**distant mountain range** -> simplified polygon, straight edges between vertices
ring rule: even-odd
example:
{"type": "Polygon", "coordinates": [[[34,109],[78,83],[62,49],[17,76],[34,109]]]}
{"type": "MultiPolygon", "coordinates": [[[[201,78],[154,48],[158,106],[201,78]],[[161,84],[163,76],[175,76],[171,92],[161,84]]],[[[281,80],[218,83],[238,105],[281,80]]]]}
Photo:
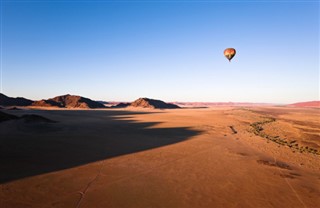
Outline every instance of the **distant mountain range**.
{"type": "MultiPolygon", "coordinates": [[[[142,108],[163,109],[173,109],[183,107],[200,107],[223,106],[271,106],[275,104],[260,103],[238,102],[178,102],[168,103],[158,100],[147,98],[140,98],[131,103],[108,102],[104,101],[94,101],[88,98],[70,94],[59,96],[53,98],[40,100],[36,101],[30,100],[22,97],[12,98],[0,93],[0,106],[6,107],[11,106],[23,106],[46,107],[69,108],[89,109],[100,108],[115,108],[138,107],[142,108]]],[[[300,107],[315,107],[320,108],[320,101],[312,101],[308,102],[302,102],[286,105],[283,106],[300,107]]]]}
{"type": "Polygon", "coordinates": [[[50,99],[45,100],[45,99],[37,101],[33,101],[28,99],[17,97],[19,98],[12,98],[0,93],[0,105],[3,106],[27,106],[48,107],[69,108],[105,108],[105,106],[104,105],[100,103],[87,98],[81,97],[82,96],[68,95],[70,94],[55,97],[50,99]]]}
{"type": "MultiPolygon", "coordinates": [[[[23,98],[15,98],[9,97],[3,94],[0,94],[0,106],[24,106],[45,107],[68,108],[90,109],[99,108],[108,108],[103,104],[111,104],[104,101],[94,101],[88,98],[83,97],[69,94],[55,97],[53,98],[34,101],[23,98]]],[[[111,108],[124,108],[129,106],[132,107],[150,108],[157,109],[166,109],[179,108],[179,106],[161,101],[162,100],[157,100],[146,98],[140,98],[135,101],[131,103],[115,103],[111,108]]]]}

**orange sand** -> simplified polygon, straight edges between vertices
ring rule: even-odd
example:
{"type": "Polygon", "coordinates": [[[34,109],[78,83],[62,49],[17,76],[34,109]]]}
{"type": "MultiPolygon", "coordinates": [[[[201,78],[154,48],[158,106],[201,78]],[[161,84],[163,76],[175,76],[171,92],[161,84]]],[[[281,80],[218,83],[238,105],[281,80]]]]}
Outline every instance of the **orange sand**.
{"type": "Polygon", "coordinates": [[[232,107],[218,107],[202,109],[153,110],[138,109],[108,110],[22,110],[13,113],[19,115],[30,113],[41,115],[59,122],[55,123],[24,123],[20,121],[9,121],[0,123],[1,156],[0,161],[0,207],[144,207],[318,207],[320,203],[320,155],[305,151],[301,153],[285,145],[281,145],[254,134],[250,125],[271,116],[276,121],[263,125],[262,132],[270,136],[282,138],[289,141],[295,140],[298,145],[315,149],[320,151],[320,110],[277,107],[252,107],[248,108],[232,107]]]}

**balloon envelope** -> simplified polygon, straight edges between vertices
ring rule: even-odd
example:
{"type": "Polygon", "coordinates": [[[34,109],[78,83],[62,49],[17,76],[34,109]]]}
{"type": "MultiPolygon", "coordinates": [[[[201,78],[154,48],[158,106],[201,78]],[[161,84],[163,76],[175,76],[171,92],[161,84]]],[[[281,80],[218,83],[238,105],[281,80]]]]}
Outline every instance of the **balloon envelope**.
{"type": "Polygon", "coordinates": [[[233,48],[228,48],[224,50],[224,55],[230,62],[231,60],[235,55],[236,53],[236,50],[233,48]]]}

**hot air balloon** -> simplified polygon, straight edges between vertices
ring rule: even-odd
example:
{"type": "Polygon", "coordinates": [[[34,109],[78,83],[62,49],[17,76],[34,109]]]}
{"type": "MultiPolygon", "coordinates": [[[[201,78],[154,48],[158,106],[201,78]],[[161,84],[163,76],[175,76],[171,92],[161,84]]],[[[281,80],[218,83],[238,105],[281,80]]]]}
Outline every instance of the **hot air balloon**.
{"type": "Polygon", "coordinates": [[[235,56],[236,52],[237,51],[233,48],[228,48],[224,50],[224,55],[229,61],[229,63],[234,56],[235,56]]]}

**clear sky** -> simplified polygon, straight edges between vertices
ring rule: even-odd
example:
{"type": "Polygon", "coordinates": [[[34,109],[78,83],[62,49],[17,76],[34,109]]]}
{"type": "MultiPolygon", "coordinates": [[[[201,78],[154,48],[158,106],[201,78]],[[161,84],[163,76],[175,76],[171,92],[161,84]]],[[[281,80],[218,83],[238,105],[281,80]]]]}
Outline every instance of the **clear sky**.
{"type": "Polygon", "coordinates": [[[1,0],[1,41],[2,93],[12,97],[21,96],[31,99],[41,99],[69,93],[84,96],[96,100],[132,101],[140,97],[146,97],[168,101],[217,101],[287,103],[302,101],[319,100],[319,1],[239,1],[69,1],[29,1],[1,0]],[[234,47],[238,52],[230,64],[223,54],[224,48],[234,47]]]}

